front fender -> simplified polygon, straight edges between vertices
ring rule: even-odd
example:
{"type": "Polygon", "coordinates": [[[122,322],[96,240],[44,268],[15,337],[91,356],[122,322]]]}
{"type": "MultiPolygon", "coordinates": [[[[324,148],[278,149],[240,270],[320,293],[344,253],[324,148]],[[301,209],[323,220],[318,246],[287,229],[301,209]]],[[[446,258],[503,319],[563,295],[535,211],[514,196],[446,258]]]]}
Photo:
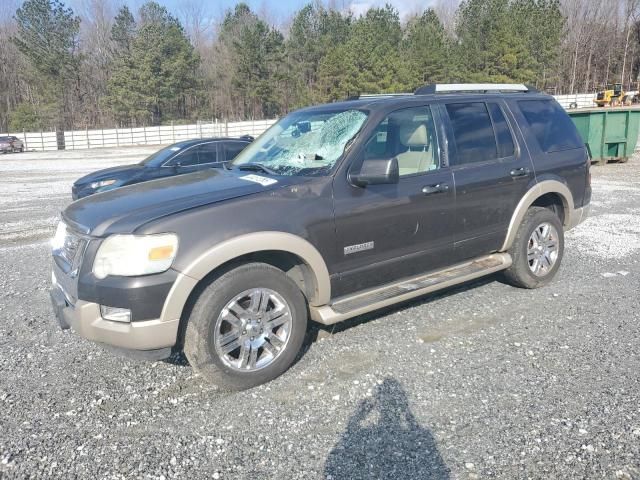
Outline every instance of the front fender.
{"type": "Polygon", "coordinates": [[[242,235],[220,243],[205,251],[186,267],[182,269],[170,291],[165,302],[161,316],[162,320],[172,320],[180,318],[187,301],[197,284],[210,273],[222,265],[241,256],[262,251],[281,251],[295,255],[305,263],[312,275],[314,283],[314,293],[309,299],[310,306],[318,306],[327,304],[330,299],[330,281],[328,269],[320,253],[310,242],[298,236],[284,232],[270,232],[266,231],[242,235]]]}

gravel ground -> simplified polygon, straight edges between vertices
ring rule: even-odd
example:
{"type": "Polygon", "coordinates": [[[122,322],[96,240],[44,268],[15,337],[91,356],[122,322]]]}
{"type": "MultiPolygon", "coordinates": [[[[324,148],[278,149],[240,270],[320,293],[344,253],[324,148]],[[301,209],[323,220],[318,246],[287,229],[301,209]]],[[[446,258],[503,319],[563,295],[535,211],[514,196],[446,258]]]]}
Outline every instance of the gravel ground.
{"type": "Polygon", "coordinates": [[[51,234],[57,212],[69,202],[71,180],[96,168],[136,161],[151,152],[151,148],[12,155],[0,159],[0,478],[284,478],[288,479],[423,478],[589,478],[640,479],[640,295],[640,159],[593,168],[594,199],[591,219],[567,235],[565,262],[554,284],[536,291],[517,290],[490,278],[347,323],[309,343],[305,354],[288,373],[267,385],[245,392],[221,395],[181,361],[146,363],[121,358],[55,326],[47,294],[50,279],[47,239],[51,234]]]}

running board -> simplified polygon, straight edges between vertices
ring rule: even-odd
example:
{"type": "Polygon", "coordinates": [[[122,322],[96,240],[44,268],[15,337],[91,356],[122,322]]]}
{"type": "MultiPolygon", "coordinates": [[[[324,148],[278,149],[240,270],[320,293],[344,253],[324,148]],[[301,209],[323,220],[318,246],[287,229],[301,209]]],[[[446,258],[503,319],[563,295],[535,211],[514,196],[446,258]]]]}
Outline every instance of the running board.
{"type": "Polygon", "coordinates": [[[310,306],[310,313],[313,320],[325,325],[331,325],[359,315],[452,286],[463,283],[507,268],[512,264],[511,256],[506,253],[496,253],[426,275],[422,275],[338,299],[333,304],[317,307],[310,306]]]}

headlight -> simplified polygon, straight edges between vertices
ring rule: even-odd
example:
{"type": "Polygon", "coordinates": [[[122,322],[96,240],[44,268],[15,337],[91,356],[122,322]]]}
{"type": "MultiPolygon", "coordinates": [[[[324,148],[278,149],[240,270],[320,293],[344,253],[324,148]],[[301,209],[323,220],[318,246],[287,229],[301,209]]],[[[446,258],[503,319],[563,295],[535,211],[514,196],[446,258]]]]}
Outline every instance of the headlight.
{"type": "Polygon", "coordinates": [[[156,235],[114,235],[109,237],[100,245],[93,264],[93,273],[97,278],[102,279],[110,275],[125,276],[136,276],[163,272],[169,269],[177,253],[178,243],[178,237],[174,234],[158,234],[156,235]]]}
{"type": "Polygon", "coordinates": [[[109,180],[105,180],[91,183],[90,186],[91,189],[96,189],[112,185],[117,182],[116,181],[115,179],[111,179],[109,180]]]}
{"type": "Polygon", "coordinates": [[[54,252],[60,250],[64,247],[64,244],[66,236],[66,225],[64,222],[60,221],[57,226],[56,232],[54,236],[50,241],[51,247],[54,252]]]}

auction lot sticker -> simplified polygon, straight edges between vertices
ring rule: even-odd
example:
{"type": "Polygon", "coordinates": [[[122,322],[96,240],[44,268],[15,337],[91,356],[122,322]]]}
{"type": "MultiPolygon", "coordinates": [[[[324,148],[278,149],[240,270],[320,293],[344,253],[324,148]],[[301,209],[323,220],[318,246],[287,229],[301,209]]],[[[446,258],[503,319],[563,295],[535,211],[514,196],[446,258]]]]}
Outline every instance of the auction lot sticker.
{"type": "Polygon", "coordinates": [[[277,180],[252,174],[240,177],[242,179],[253,182],[258,183],[264,186],[267,186],[272,185],[278,183],[277,180]]]}

